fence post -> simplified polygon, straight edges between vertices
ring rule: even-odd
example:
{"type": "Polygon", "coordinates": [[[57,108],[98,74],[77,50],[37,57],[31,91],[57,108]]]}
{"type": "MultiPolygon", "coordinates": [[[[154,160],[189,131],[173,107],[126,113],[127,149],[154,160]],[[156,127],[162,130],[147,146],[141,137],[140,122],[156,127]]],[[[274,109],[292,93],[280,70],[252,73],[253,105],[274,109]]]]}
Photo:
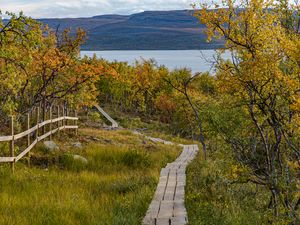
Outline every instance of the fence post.
{"type": "Polygon", "coordinates": [[[40,114],[39,116],[40,112],[40,108],[38,106],[37,108],[37,113],[36,118],[37,122],[36,120],[37,125],[36,136],[37,143],[38,142],[39,132],[39,120],[40,114]]]}
{"type": "MultiPolygon", "coordinates": [[[[14,157],[14,118],[15,117],[11,116],[11,133],[12,139],[10,143],[10,156],[13,157],[14,157]]],[[[15,169],[15,160],[13,160],[13,162],[11,164],[12,173],[14,173],[15,169]]]]}
{"type": "Polygon", "coordinates": [[[52,138],[52,106],[51,104],[49,111],[51,112],[49,112],[50,126],[49,125],[50,129],[50,138],[49,138],[51,142],[52,138]]]}
{"type": "Polygon", "coordinates": [[[64,132],[65,132],[65,118],[64,120],[65,114],[65,108],[63,104],[62,114],[63,112],[63,117],[62,124],[64,132]]]}
{"type": "MultiPolygon", "coordinates": [[[[27,113],[27,130],[31,129],[30,128],[30,115],[31,114],[27,113]]],[[[28,134],[27,137],[27,147],[31,146],[30,145],[30,134],[28,134]]],[[[28,155],[28,166],[30,166],[30,159],[31,155],[29,150],[28,155]]]]}
{"type": "MultiPolygon", "coordinates": [[[[75,108],[74,113],[76,118],[77,118],[77,111],[75,108]]],[[[75,134],[78,135],[78,128],[75,129],[75,134]]],[[[78,123],[76,119],[75,121],[75,126],[78,126],[78,123]]]]}
{"type": "MultiPolygon", "coordinates": [[[[68,106],[67,104],[65,113],[68,118],[69,115],[69,111],[68,106]]],[[[68,126],[69,125],[68,120],[67,118],[65,121],[65,125],[68,126]]]]}
{"type": "MultiPolygon", "coordinates": [[[[60,116],[60,107],[58,104],[57,109],[57,118],[61,117],[60,116]]],[[[59,132],[60,123],[61,122],[57,121],[57,125],[58,131],[59,132]]]]}

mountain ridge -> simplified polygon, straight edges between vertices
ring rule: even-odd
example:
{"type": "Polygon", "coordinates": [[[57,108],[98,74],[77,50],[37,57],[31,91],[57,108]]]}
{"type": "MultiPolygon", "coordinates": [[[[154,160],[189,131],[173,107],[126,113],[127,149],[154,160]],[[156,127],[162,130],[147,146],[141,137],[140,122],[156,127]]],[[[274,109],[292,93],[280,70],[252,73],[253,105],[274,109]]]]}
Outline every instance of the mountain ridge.
{"type": "Polygon", "coordinates": [[[70,27],[73,33],[79,27],[84,29],[87,33],[88,38],[86,42],[82,47],[82,50],[169,50],[214,49],[224,46],[221,41],[209,43],[206,42],[206,36],[204,33],[204,25],[199,23],[198,19],[193,16],[194,10],[173,10],[171,11],[146,11],[129,15],[120,15],[116,14],[98,15],[92,17],[82,18],[44,18],[38,20],[54,29],[59,26],[60,30],[70,27]]]}

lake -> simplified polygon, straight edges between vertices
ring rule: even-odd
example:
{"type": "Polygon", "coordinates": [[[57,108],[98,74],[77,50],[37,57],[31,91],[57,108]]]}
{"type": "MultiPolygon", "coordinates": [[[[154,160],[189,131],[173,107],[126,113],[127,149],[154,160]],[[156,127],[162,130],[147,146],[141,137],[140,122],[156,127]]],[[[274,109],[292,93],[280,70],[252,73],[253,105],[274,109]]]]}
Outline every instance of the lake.
{"type": "MultiPolygon", "coordinates": [[[[125,61],[132,64],[137,60],[146,59],[155,59],[158,65],[164,65],[171,70],[185,67],[190,69],[194,72],[203,72],[208,71],[213,72],[213,65],[214,57],[216,53],[215,50],[133,50],[121,51],[116,50],[112,51],[81,51],[81,56],[87,55],[88,56],[93,56],[95,53],[98,58],[103,58],[109,61],[125,61]]],[[[230,54],[227,52],[223,54],[223,58],[230,59],[230,54]]]]}

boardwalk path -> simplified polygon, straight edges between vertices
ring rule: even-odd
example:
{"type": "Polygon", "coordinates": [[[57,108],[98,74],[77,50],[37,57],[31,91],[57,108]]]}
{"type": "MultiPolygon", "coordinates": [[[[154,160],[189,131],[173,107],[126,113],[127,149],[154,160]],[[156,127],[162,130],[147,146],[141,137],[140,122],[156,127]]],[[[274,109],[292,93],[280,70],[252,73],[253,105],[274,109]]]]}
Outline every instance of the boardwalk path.
{"type": "Polygon", "coordinates": [[[96,105],[94,105],[97,109],[107,120],[111,122],[112,126],[110,127],[114,128],[118,128],[119,127],[118,123],[107,114],[100,106],[95,104],[96,105]]]}
{"type": "MultiPolygon", "coordinates": [[[[153,199],[150,205],[145,217],[143,221],[143,225],[184,225],[188,223],[187,217],[187,213],[184,204],[185,185],[186,179],[186,175],[185,173],[187,164],[194,158],[198,151],[198,145],[182,145],[183,150],[180,156],[172,163],[167,164],[167,166],[161,170],[159,182],[153,199]]],[[[97,105],[95,105],[99,112],[107,118],[112,124],[112,128],[119,128],[118,123],[109,116],[102,108],[97,105]]],[[[135,131],[133,132],[138,135],[142,135],[153,142],[157,143],[161,143],[169,145],[173,145],[174,143],[157,138],[146,136],[139,132],[135,131]]]]}
{"type": "Polygon", "coordinates": [[[186,176],[185,173],[186,167],[190,161],[194,158],[198,151],[198,145],[183,145],[183,150],[180,156],[172,163],[167,164],[167,166],[161,170],[160,178],[154,197],[152,201],[145,217],[143,221],[143,225],[182,225],[187,224],[187,213],[184,204],[184,200],[186,176]]]}

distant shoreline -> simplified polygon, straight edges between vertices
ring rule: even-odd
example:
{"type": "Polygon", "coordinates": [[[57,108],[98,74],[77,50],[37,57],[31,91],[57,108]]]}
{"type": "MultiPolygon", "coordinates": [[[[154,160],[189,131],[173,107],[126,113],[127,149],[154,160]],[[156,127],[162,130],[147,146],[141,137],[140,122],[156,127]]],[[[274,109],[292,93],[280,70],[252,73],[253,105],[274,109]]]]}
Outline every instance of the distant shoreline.
{"type": "MultiPolygon", "coordinates": [[[[87,56],[91,57],[95,54],[97,58],[102,58],[111,62],[115,61],[122,62],[126,62],[130,65],[133,65],[137,61],[154,59],[154,64],[164,66],[171,70],[183,68],[191,69],[192,73],[211,71],[212,69],[212,62],[216,53],[215,51],[216,49],[209,50],[205,49],[201,49],[191,50],[187,49],[185,50],[103,50],[99,51],[95,50],[89,51],[82,50],[80,53],[81,56],[87,56]]],[[[223,55],[224,59],[230,59],[230,54],[225,52],[223,55]]]]}
{"type": "Polygon", "coordinates": [[[186,49],[188,48],[182,49],[89,49],[81,48],[81,51],[187,51],[196,50],[194,51],[200,50],[198,51],[205,50],[215,50],[223,48],[224,47],[223,45],[218,47],[212,48],[201,48],[195,49],[197,48],[186,49]]]}

